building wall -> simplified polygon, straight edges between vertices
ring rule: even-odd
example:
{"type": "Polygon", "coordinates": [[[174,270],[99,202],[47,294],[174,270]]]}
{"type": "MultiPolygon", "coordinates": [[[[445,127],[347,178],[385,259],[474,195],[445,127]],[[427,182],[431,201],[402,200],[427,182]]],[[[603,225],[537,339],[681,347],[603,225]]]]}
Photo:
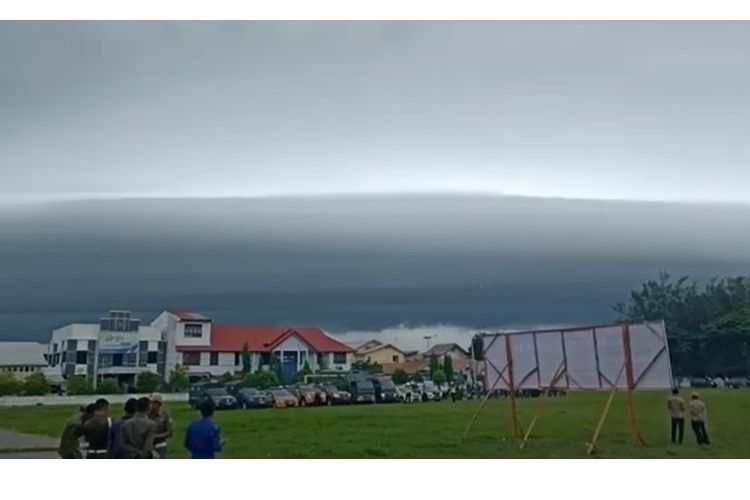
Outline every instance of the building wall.
{"type": "Polygon", "coordinates": [[[369,359],[372,362],[381,364],[392,363],[404,363],[404,356],[402,352],[392,347],[389,346],[365,353],[355,353],[355,358],[361,360],[365,361],[369,359]]]}
{"type": "Polygon", "coordinates": [[[0,366],[0,372],[4,372],[11,373],[15,378],[20,380],[24,379],[33,373],[42,372],[44,366],[28,365],[14,365],[10,366],[0,366]]]}

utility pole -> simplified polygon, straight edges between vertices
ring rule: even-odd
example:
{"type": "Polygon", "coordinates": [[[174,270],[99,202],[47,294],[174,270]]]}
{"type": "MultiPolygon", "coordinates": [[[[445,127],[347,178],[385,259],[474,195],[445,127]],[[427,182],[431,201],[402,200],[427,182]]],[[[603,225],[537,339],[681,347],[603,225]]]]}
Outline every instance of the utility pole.
{"type": "Polygon", "coordinates": [[[429,351],[430,345],[430,339],[434,337],[435,336],[429,335],[428,336],[424,336],[423,338],[426,342],[426,351],[429,351]]]}

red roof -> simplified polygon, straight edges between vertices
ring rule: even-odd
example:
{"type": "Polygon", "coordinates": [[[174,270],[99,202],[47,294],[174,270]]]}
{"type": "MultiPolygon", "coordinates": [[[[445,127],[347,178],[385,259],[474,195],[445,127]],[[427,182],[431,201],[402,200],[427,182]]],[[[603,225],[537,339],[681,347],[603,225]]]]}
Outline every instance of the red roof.
{"type": "Polygon", "coordinates": [[[172,315],[176,316],[179,320],[190,320],[209,321],[210,319],[200,314],[191,312],[175,311],[169,311],[172,315]]]}
{"type": "Polygon", "coordinates": [[[332,338],[318,328],[291,328],[213,325],[211,329],[211,346],[178,346],[177,351],[186,351],[241,352],[246,342],[250,352],[272,352],[274,348],[291,336],[296,335],[317,352],[330,352],[339,353],[354,352],[353,348],[332,338]]]}

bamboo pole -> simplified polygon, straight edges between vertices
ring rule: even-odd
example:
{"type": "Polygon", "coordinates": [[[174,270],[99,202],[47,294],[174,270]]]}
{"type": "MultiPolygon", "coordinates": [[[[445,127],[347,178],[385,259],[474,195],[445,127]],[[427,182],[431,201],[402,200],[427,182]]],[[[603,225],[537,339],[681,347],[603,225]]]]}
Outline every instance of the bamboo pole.
{"type": "MultiPolygon", "coordinates": [[[[481,411],[489,399],[493,391],[496,387],[502,377],[502,372],[499,372],[496,380],[492,387],[487,392],[465,430],[462,435],[461,439],[464,440],[467,438],[468,434],[479,415],[481,411]]],[[[485,378],[487,373],[485,370],[485,378]]]]}
{"type": "Polygon", "coordinates": [[[518,439],[521,433],[518,419],[515,393],[516,389],[515,385],[513,367],[513,359],[511,349],[510,335],[505,335],[506,349],[506,353],[508,372],[509,374],[508,379],[510,395],[510,399],[512,423],[512,431],[513,439],[518,439]]]}
{"type": "Polygon", "coordinates": [[[632,439],[638,444],[642,445],[646,444],[641,435],[639,421],[634,399],[634,392],[635,384],[633,370],[629,324],[625,323],[622,327],[623,350],[625,359],[625,371],[627,387],[627,394],[629,418],[629,426],[632,439]]]}
{"type": "Polygon", "coordinates": [[[544,402],[548,399],[552,389],[554,386],[563,368],[565,363],[563,361],[558,368],[551,379],[550,384],[547,388],[544,395],[543,399],[541,399],[537,407],[537,411],[529,425],[529,426],[524,435],[521,443],[519,447],[519,451],[523,450],[533,429],[538,418],[540,416],[542,407],[544,402]]]}
{"type": "Polygon", "coordinates": [[[587,450],[587,454],[592,454],[596,447],[596,444],[600,433],[607,416],[617,390],[617,386],[625,368],[625,364],[624,362],[614,382],[604,409],[601,415],[593,436],[587,450]]]}

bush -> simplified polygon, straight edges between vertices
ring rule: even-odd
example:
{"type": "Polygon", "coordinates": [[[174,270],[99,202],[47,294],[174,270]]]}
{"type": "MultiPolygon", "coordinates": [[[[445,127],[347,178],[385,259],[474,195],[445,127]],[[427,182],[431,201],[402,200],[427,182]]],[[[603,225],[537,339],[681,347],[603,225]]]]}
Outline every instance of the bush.
{"type": "Polygon", "coordinates": [[[392,380],[394,384],[400,385],[408,382],[410,378],[408,374],[402,369],[398,369],[393,372],[392,376],[392,380]]]}
{"type": "Polygon", "coordinates": [[[259,371],[248,375],[244,378],[244,382],[247,386],[263,389],[279,385],[279,378],[274,371],[259,371]]]}
{"type": "Polygon", "coordinates": [[[85,377],[81,375],[71,375],[67,380],[66,386],[67,388],[67,392],[72,395],[85,395],[94,393],[93,387],[85,377]]]}
{"type": "Polygon", "coordinates": [[[234,379],[234,375],[228,371],[221,375],[220,380],[221,382],[225,384],[233,381],[234,379]]]}
{"type": "Polygon", "coordinates": [[[444,370],[440,369],[437,369],[432,375],[432,379],[434,383],[439,385],[445,383],[446,381],[446,375],[444,370]]]}
{"type": "Polygon", "coordinates": [[[137,376],[136,384],[136,388],[137,392],[142,393],[150,393],[154,392],[158,390],[161,384],[161,380],[159,376],[152,372],[143,372],[137,376]]]}
{"type": "Polygon", "coordinates": [[[98,384],[96,392],[100,394],[118,394],[122,392],[116,379],[112,378],[107,378],[98,384]]]}
{"type": "Polygon", "coordinates": [[[23,394],[31,396],[39,396],[47,394],[50,392],[49,384],[44,374],[40,372],[37,372],[30,375],[23,380],[23,394]]]}
{"type": "Polygon", "coordinates": [[[169,378],[169,382],[170,390],[174,392],[183,392],[188,390],[190,386],[189,378],[185,367],[181,365],[176,365],[174,369],[171,373],[169,378]]]}
{"type": "Polygon", "coordinates": [[[12,373],[8,372],[0,372],[0,396],[15,395],[20,393],[22,388],[20,383],[12,373]]]}
{"type": "Polygon", "coordinates": [[[292,380],[293,383],[297,383],[304,382],[305,376],[310,375],[313,373],[307,361],[306,361],[302,370],[298,371],[294,376],[292,380]]]}

